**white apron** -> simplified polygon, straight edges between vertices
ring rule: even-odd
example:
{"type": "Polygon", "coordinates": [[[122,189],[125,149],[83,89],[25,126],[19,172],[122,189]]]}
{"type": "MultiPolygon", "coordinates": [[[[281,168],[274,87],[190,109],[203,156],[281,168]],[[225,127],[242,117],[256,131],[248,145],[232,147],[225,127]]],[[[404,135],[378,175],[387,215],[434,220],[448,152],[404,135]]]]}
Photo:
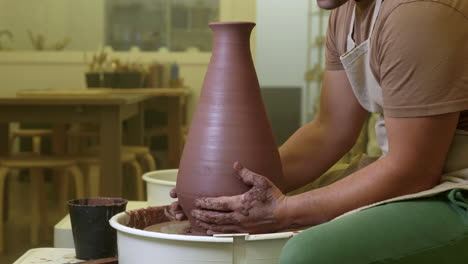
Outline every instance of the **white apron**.
{"type": "MultiPolygon", "coordinates": [[[[376,0],[374,12],[372,17],[370,30],[368,39],[356,47],[355,43],[352,37],[353,33],[356,9],[353,13],[347,38],[347,51],[340,58],[355,95],[360,104],[369,112],[381,114],[375,126],[378,143],[382,151],[382,158],[388,153],[388,143],[383,115],[383,107],[382,89],[372,73],[370,63],[370,40],[372,36],[375,24],[380,8],[382,4],[382,0],[376,0]]],[[[445,163],[443,173],[440,184],[431,189],[413,194],[401,196],[357,209],[346,214],[348,214],[384,203],[411,199],[430,196],[455,188],[468,190],[468,131],[457,130],[445,163]]]]}

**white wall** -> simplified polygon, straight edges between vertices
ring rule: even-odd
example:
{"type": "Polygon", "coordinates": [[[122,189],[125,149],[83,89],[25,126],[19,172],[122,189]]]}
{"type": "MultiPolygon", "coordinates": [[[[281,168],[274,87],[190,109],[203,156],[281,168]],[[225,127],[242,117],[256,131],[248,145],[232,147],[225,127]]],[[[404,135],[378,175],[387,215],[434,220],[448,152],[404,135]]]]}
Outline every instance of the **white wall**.
{"type": "MultiPolygon", "coordinates": [[[[84,76],[85,66],[83,62],[83,52],[75,51],[45,52],[24,51],[32,49],[26,31],[30,27],[35,33],[42,33],[47,35],[47,43],[61,39],[68,33],[72,32],[74,36],[69,49],[94,51],[102,40],[104,0],[0,0],[0,30],[4,28],[12,30],[15,35],[15,47],[16,51],[0,52],[0,96],[13,96],[18,90],[45,89],[71,89],[84,87],[84,76]]],[[[199,95],[211,53],[164,53],[152,52],[140,53],[123,52],[114,54],[119,57],[127,57],[133,61],[148,62],[154,60],[162,62],[178,62],[181,67],[181,74],[187,86],[193,90],[189,105],[189,118],[193,114],[199,95]]],[[[255,21],[255,0],[221,0],[220,21],[255,21]]],[[[255,41],[255,33],[251,38],[255,41]]]]}
{"type": "MultiPolygon", "coordinates": [[[[292,1],[278,0],[257,0],[257,37],[256,60],[256,67],[261,87],[270,86],[302,87],[304,96],[304,89],[305,85],[304,78],[304,74],[307,68],[307,16],[308,0],[296,0],[292,1]]],[[[303,97],[301,119],[304,124],[307,114],[307,103],[303,97]]]]}
{"type": "MultiPolygon", "coordinates": [[[[0,52],[0,97],[5,96],[15,96],[16,92],[23,90],[66,89],[84,89],[85,85],[85,79],[84,74],[86,66],[83,61],[83,53],[70,51],[60,52],[53,52],[18,51],[14,52],[0,52]]],[[[198,100],[200,91],[211,54],[199,52],[189,53],[182,52],[176,53],[146,52],[142,53],[136,52],[114,52],[109,54],[110,57],[116,57],[120,58],[124,61],[138,61],[142,63],[149,63],[155,61],[167,63],[176,61],[180,66],[180,72],[186,85],[191,88],[192,92],[188,106],[189,110],[189,118],[191,118],[198,100]]]]}
{"type": "Polygon", "coordinates": [[[71,37],[71,42],[67,49],[78,50],[95,50],[101,46],[103,42],[104,33],[104,1],[99,0],[16,0],[0,0],[0,29],[9,29],[14,35],[14,48],[18,50],[32,50],[32,46],[27,31],[31,30],[34,35],[40,34],[44,35],[46,46],[49,46],[56,42],[61,41],[66,37],[71,37]]]}
{"type": "Polygon", "coordinates": [[[308,63],[308,45],[312,45],[318,35],[325,36],[328,23],[328,19],[326,15],[321,19],[319,18],[317,5],[315,0],[296,0],[292,1],[278,0],[257,0],[257,42],[256,65],[261,86],[294,86],[303,88],[302,117],[302,122],[304,123],[309,120],[314,111],[314,107],[315,103],[318,98],[321,84],[317,82],[312,82],[307,85],[303,75],[319,61],[319,57],[322,57],[322,66],[324,59],[324,54],[323,49],[311,48],[310,59],[308,63]],[[309,2],[313,4],[312,9],[314,14],[309,22],[308,9],[309,11],[309,2]],[[307,39],[309,34],[311,40],[307,39]],[[322,30],[320,30],[320,25],[322,25],[322,30]]]}
{"type": "Polygon", "coordinates": [[[259,79],[261,86],[304,86],[304,73],[306,69],[307,39],[307,9],[308,5],[307,0],[295,0],[291,1],[279,0],[257,0],[257,41],[256,64],[259,79]]]}

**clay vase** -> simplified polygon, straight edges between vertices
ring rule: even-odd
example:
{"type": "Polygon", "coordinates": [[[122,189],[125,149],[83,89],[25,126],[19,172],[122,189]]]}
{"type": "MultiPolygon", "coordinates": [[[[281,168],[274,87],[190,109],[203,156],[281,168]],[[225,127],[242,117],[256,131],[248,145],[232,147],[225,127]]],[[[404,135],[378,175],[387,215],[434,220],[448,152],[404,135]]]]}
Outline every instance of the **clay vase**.
{"type": "Polygon", "coordinates": [[[278,151],[264,105],[250,50],[250,34],[256,23],[244,22],[221,22],[208,24],[214,33],[214,43],[212,55],[205,78],[197,108],[194,114],[182,156],[180,164],[176,187],[180,204],[191,223],[193,233],[203,233],[207,231],[195,224],[190,212],[195,208],[194,200],[201,197],[214,197],[239,195],[249,190],[250,186],[246,186],[236,175],[233,165],[235,161],[239,161],[247,168],[257,173],[267,177],[275,183],[282,175],[282,168],[278,151]]]}

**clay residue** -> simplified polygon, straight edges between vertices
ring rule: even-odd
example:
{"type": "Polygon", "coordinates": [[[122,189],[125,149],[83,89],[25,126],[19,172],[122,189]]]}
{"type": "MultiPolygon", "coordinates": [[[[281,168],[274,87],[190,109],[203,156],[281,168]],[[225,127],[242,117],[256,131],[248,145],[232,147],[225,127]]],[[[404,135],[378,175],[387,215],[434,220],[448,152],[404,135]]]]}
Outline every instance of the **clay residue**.
{"type": "Polygon", "coordinates": [[[190,225],[188,221],[171,221],[169,222],[165,222],[149,226],[144,229],[145,231],[163,233],[170,234],[187,235],[191,235],[191,233],[186,232],[190,229],[190,225]]]}
{"type": "Polygon", "coordinates": [[[82,262],[80,263],[83,264],[118,264],[118,257],[112,257],[114,258],[109,258],[93,260],[82,262]]]}
{"type": "Polygon", "coordinates": [[[118,206],[122,205],[127,204],[127,200],[119,198],[111,198],[102,197],[98,198],[93,198],[77,199],[69,201],[68,204],[74,206],[118,206]]]}
{"type": "MultiPolygon", "coordinates": [[[[198,236],[209,236],[204,232],[198,232],[192,229],[188,221],[177,221],[169,212],[169,206],[159,206],[155,207],[151,207],[135,210],[128,211],[124,212],[129,216],[129,221],[127,225],[129,227],[151,232],[179,235],[198,236]]],[[[304,228],[292,228],[294,229],[282,230],[277,233],[290,231],[295,232],[299,232],[304,228]]]]}
{"type": "Polygon", "coordinates": [[[147,227],[158,224],[166,222],[173,221],[168,214],[168,206],[160,206],[158,207],[151,207],[135,210],[127,211],[126,213],[129,217],[129,221],[127,225],[129,227],[138,229],[143,230],[147,227]]]}
{"type": "MultiPolygon", "coordinates": [[[[142,230],[152,232],[164,233],[169,234],[187,235],[200,236],[209,236],[204,232],[198,232],[192,229],[188,221],[178,221],[170,215],[168,206],[160,206],[158,207],[151,207],[140,209],[128,211],[125,212],[129,217],[128,227],[142,230]]],[[[298,228],[299,229],[284,230],[279,232],[303,230],[298,228]]]]}
{"type": "Polygon", "coordinates": [[[169,206],[161,206],[157,207],[151,207],[140,209],[128,211],[126,213],[129,217],[128,227],[153,232],[184,235],[189,235],[206,236],[206,233],[193,232],[188,221],[179,221],[175,220],[175,217],[171,215],[170,211],[169,206]]]}

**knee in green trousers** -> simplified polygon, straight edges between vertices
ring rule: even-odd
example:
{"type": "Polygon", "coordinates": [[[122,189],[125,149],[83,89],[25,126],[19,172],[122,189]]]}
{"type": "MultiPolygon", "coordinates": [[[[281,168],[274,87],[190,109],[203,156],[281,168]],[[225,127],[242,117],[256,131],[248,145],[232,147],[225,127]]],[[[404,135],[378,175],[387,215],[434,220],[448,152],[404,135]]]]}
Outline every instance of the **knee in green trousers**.
{"type": "Polygon", "coordinates": [[[435,263],[468,263],[468,201],[463,197],[468,197],[468,191],[454,190],[433,197],[385,204],[342,217],[306,230],[289,240],[282,250],[280,264],[339,264],[343,263],[356,264],[381,263],[413,264],[420,263],[428,264],[435,263]]]}

